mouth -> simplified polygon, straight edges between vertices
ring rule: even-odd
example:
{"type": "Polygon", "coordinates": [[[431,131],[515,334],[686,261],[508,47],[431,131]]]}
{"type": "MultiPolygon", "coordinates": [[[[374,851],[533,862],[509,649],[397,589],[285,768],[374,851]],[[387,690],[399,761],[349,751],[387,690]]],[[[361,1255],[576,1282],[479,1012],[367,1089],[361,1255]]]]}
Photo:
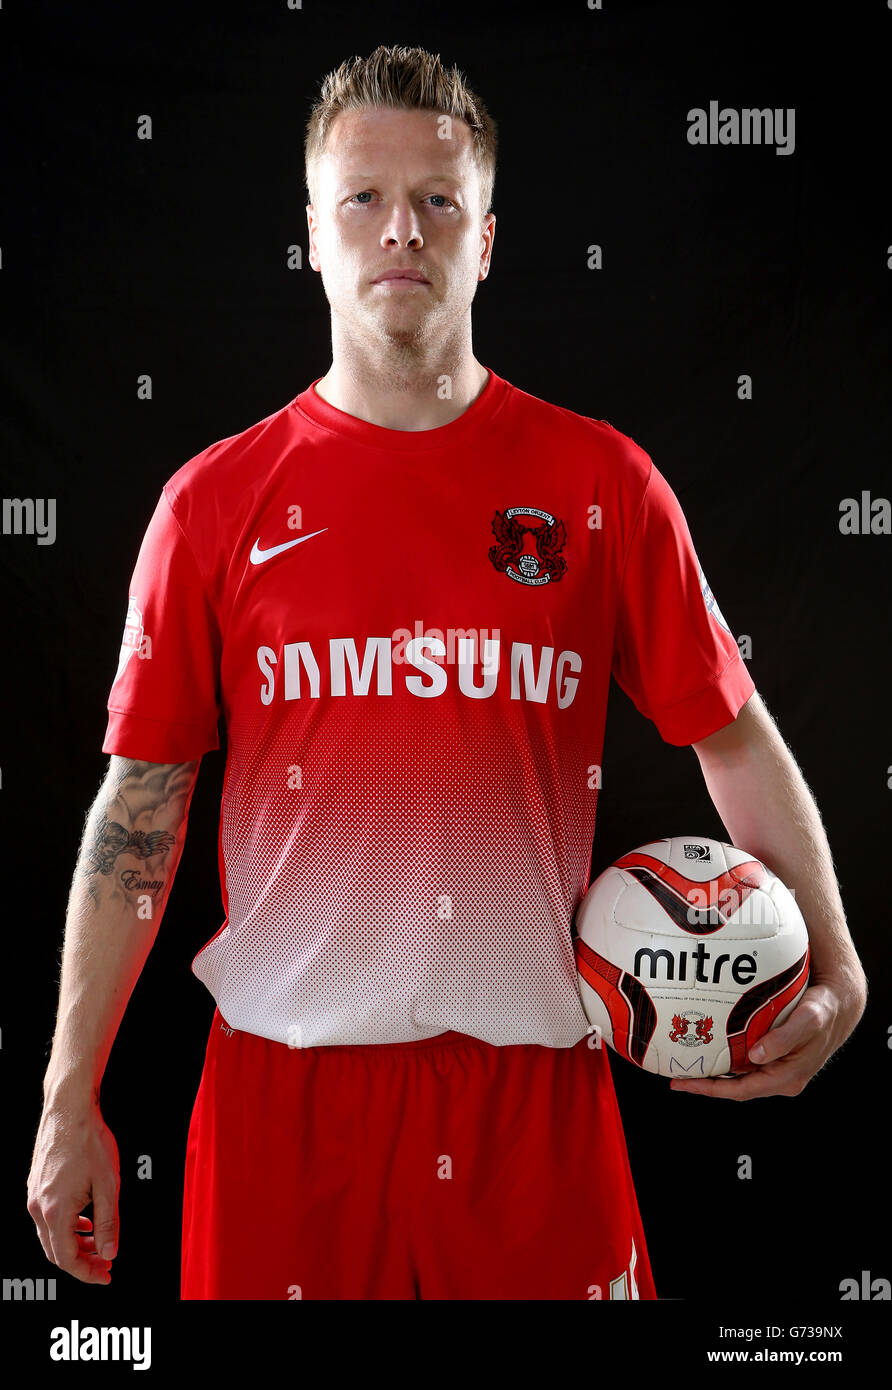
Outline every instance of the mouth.
{"type": "Polygon", "coordinates": [[[396,285],[400,286],[411,285],[428,285],[429,283],[424,277],[415,272],[391,272],[377,278],[372,283],[379,286],[396,285]]]}

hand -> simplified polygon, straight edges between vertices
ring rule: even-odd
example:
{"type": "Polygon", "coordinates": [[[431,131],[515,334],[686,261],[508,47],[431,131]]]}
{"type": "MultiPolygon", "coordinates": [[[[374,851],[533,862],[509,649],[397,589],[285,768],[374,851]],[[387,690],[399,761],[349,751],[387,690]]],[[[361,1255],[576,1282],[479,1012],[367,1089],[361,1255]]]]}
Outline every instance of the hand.
{"type": "Polygon", "coordinates": [[[743,1100],[772,1095],[797,1096],[850,1035],[863,1014],[866,1002],[866,980],[858,967],[858,972],[844,977],[812,975],[813,983],[808,987],[799,1003],[784,1023],[764,1034],[749,1054],[749,1060],[757,1065],[755,1070],[741,1076],[695,1080],[673,1079],[669,1085],[672,1090],[697,1092],[719,1098],[743,1100]]]}
{"type": "Polygon", "coordinates": [[[109,1284],[112,1258],[117,1251],[119,1158],[115,1139],[103,1120],[97,1102],[85,1105],[53,1100],[45,1103],[35,1143],[28,1183],[28,1206],[47,1259],[83,1282],[109,1284]],[[92,1200],[93,1220],[79,1213],[92,1200]],[[99,1253],[110,1249],[110,1256],[99,1253]]]}

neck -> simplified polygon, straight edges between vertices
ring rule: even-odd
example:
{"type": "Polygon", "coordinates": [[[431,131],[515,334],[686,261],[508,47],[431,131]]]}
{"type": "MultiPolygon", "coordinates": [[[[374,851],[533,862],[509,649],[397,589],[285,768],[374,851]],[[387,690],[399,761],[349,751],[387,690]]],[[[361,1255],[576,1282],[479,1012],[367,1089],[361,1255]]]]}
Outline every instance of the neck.
{"type": "Polygon", "coordinates": [[[473,356],[469,343],[466,353],[440,351],[435,361],[402,347],[374,360],[369,354],[334,352],[332,366],[314,388],[325,401],[348,414],[372,424],[396,430],[417,431],[442,427],[463,414],[484,389],[489,373],[473,356]]]}

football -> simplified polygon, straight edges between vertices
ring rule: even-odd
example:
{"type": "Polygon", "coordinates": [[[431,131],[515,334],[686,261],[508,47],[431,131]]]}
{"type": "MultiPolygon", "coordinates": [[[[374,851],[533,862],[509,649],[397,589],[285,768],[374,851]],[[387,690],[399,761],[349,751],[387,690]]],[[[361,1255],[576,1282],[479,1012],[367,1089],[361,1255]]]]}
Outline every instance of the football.
{"type": "Polygon", "coordinates": [[[697,1078],[739,1074],[755,1069],[747,1054],[758,1038],[788,1017],[808,986],[809,944],[806,924],[791,892],[759,859],[732,845],[700,837],[675,837],[643,845],[607,867],[589,887],[574,916],[573,941],[582,1006],[594,1033],[617,1053],[644,1070],[663,1076],[697,1078]]]}

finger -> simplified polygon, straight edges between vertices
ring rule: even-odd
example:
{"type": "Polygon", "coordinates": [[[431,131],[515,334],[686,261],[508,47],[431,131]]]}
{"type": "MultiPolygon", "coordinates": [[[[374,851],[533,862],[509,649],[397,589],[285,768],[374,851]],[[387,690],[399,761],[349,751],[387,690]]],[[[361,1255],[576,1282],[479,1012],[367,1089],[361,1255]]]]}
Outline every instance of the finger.
{"type": "Polygon", "coordinates": [[[86,1283],[110,1283],[110,1262],[93,1252],[82,1250],[80,1243],[85,1237],[86,1231],[84,1223],[91,1225],[88,1219],[77,1214],[65,1216],[62,1208],[52,1205],[46,1214],[47,1231],[52,1251],[52,1260],[61,1270],[86,1283]]]}
{"type": "Polygon", "coordinates": [[[825,1010],[815,997],[806,994],[784,1023],[765,1032],[747,1053],[748,1059],[760,1066],[788,1055],[813,1039],[823,1030],[825,1022],[825,1010]]]}
{"type": "Polygon", "coordinates": [[[787,1024],[764,1034],[747,1052],[747,1060],[760,1067],[788,1056],[799,1049],[804,1042],[812,1040],[811,1030],[806,1037],[800,1036],[798,1028],[796,1033],[787,1032],[787,1024]]]}
{"type": "Polygon", "coordinates": [[[57,1205],[52,1205],[46,1211],[46,1221],[54,1262],[65,1272],[74,1274],[79,1255],[79,1251],[75,1233],[75,1224],[78,1220],[77,1213],[73,1213],[57,1205]]]}
{"type": "Polygon", "coordinates": [[[94,1237],[88,1233],[93,1225],[86,1216],[78,1216],[77,1221],[78,1230],[76,1237],[79,1247],[76,1257],[77,1261],[85,1261],[80,1272],[76,1269],[66,1269],[57,1258],[49,1225],[43,1214],[42,1208],[37,1207],[31,1214],[46,1259],[55,1266],[82,1279],[88,1274],[91,1275],[87,1282],[110,1282],[110,1262],[95,1255],[95,1251],[81,1245],[81,1242],[94,1242],[94,1237]],[[98,1277],[91,1273],[94,1267],[100,1268],[100,1272],[98,1277]]]}
{"type": "Polygon", "coordinates": [[[108,1284],[111,1279],[111,1262],[99,1255],[94,1251],[85,1251],[79,1250],[73,1262],[65,1271],[82,1282],[108,1284]]]}
{"type": "Polygon", "coordinates": [[[92,1272],[89,1282],[110,1282],[111,1260],[100,1255],[96,1248],[96,1241],[92,1229],[93,1224],[90,1218],[80,1215],[77,1220],[78,1229],[75,1234],[79,1250],[79,1261],[82,1272],[78,1277],[82,1277],[87,1270],[92,1272]],[[98,1271],[99,1279],[95,1277],[98,1271]]]}
{"type": "Polygon", "coordinates": [[[61,1210],[57,1203],[49,1201],[42,1208],[50,1251],[50,1259],[60,1268],[64,1269],[65,1232],[64,1227],[66,1223],[61,1214],[61,1210]]]}
{"type": "Polygon", "coordinates": [[[722,1098],[741,1100],[749,1099],[759,1094],[767,1093],[765,1089],[757,1089],[754,1080],[749,1077],[735,1079],[705,1079],[701,1081],[672,1081],[669,1088],[674,1091],[684,1091],[722,1098]]]}
{"type": "Polygon", "coordinates": [[[76,1236],[79,1242],[86,1240],[95,1240],[92,1227],[92,1221],[84,1215],[80,1215],[77,1219],[76,1226],[76,1236]]]}
{"type": "Polygon", "coordinates": [[[790,1067],[782,1064],[774,1068],[761,1069],[737,1078],[719,1078],[694,1081],[673,1080],[669,1085],[672,1090],[685,1090],[719,1098],[742,1100],[771,1096],[794,1096],[802,1089],[798,1079],[798,1073],[794,1073],[790,1067]]]}
{"type": "Polygon", "coordinates": [[[113,1259],[118,1249],[118,1229],[117,1184],[102,1181],[94,1184],[92,1198],[94,1234],[97,1248],[103,1257],[113,1259]]]}
{"type": "Polygon", "coordinates": [[[83,1282],[107,1284],[111,1283],[111,1262],[94,1253],[79,1256],[78,1264],[75,1270],[69,1271],[83,1282]]]}

